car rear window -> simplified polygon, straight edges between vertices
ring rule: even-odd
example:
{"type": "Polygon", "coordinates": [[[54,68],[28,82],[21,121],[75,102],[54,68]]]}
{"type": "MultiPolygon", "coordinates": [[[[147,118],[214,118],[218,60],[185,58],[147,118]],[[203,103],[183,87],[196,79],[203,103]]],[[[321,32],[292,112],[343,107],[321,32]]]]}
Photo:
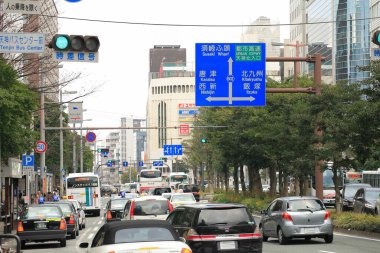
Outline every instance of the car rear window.
{"type": "Polygon", "coordinates": [[[316,211],[325,210],[325,208],[323,204],[320,200],[314,199],[300,199],[298,200],[290,200],[287,204],[287,210],[290,211],[316,211]]]}
{"type": "Polygon", "coordinates": [[[195,201],[195,199],[193,195],[194,194],[185,194],[181,195],[173,195],[171,198],[172,201],[174,202],[189,201],[195,201]]]}
{"type": "Polygon", "coordinates": [[[167,214],[170,212],[167,200],[145,200],[143,201],[137,201],[135,202],[134,211],[134,215],[158,215],[167,214]]]}
{"type": "Polygon", "coordinates": [[[63,213],[63,214],[68,215],[66,214],[71,214],[72,210],[70,206],[70,204],[60,204],[59,206],[61,209],[63,213]]]}
{"type": "Polygon", "coordinates": [[[39,207],[29,207],[27,210],[27,211],[22,218],[25,219],[32,219],[51,218],[59,218],[63,215],[62,214],[57,206],[43,206],[39,207]]]}
{"type": "Polygon", "coordinates": [[[115,244],[120,243],[146,242],[155,241],[174,241],[175,239],[172,234],[169,230],[165,228],[155,227],[143,227],[141,228],[134,228],[124,229],[116,231],[115,236],[115,244]]]}
{"type": "Polygon", "coordinates": [[[126,203],[129,200],[127,199],[118,199],[116,200],[112,200],[111,203],[111,209],[122,209],[124,208],[126,203]]]}
{"type": "Polygon", "coordinates": [[[204,226],[221,224],[236,225],[253,224],[254,222],[253,218],[249,215],[246,208],[234,208],[212,209],[204,209],[200,212],[198,220],[198,226],[204,226]]]}

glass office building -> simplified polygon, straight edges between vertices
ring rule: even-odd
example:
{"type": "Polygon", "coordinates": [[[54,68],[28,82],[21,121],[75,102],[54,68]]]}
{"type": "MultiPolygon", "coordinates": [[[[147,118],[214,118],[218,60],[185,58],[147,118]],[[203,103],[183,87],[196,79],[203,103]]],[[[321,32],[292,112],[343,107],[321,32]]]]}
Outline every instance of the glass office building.
{"type": "Polygon", "coordinates": [[[334,30],[335,46],[335,71],[336,81],[346,81],[349,83],[355,83],[369,77],[369,72],[362,72],[359,68],[364,66],[368,66],[370,62],[370,36],[369,27],[370,25],[369,0],[334,0],[334,18],[336,22],[334,30]]]}

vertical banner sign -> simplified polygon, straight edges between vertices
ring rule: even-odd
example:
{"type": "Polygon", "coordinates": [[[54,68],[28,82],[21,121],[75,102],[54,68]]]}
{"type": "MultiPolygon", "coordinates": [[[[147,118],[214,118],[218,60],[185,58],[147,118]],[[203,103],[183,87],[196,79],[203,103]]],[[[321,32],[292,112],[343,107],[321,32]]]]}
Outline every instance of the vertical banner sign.
{"type": "Polygon", "coordinates": [[[69,110],[69,123],[82,123],[83,119],[83,102],[72,102],[68,104],[69,110]]]}

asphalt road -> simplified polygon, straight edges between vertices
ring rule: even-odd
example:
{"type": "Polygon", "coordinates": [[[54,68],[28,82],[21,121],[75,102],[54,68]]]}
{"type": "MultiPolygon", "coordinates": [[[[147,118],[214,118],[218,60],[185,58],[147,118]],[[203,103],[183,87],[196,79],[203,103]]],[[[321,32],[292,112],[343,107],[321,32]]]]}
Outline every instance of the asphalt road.
{"type": "MultiPolygon", "coordinates": [[[[313,239],[307,242],[305,240],[301,239],[292,240],[288,245],[279,245],[277,239],[273,238],[269,238],[268,242],[264,242],[263,248],[263,252],[268,253],[349,253],[380,253],[380,240],[365,237],[339,233],[335,232],[334,235],[334,240],[332,244],[325,244],[323,239],[313,239]]],[[[103,219],[103,214],[99,217],[86,217],[86,228],[80,231],[80,236],[73,240],[67,240],[67,245],[65,248],[61,248],[58,243],[41,243],[37,244],[33,243],[28,244],[24,252],[30,253],[35,252],[35,253],[50,252],[53,250],[60,253],[74,253],[72,252],[84,253],[86,249],[79,249],[79,242],[91,242],[93,237],[100,227],[104,224],[103,219]]],[[[102,209],[108,200],[107,198],[102,198],[102,209]]],[[[260,218],[259,217],[255,217],[256,222],[259,222],[260,218]]]]}

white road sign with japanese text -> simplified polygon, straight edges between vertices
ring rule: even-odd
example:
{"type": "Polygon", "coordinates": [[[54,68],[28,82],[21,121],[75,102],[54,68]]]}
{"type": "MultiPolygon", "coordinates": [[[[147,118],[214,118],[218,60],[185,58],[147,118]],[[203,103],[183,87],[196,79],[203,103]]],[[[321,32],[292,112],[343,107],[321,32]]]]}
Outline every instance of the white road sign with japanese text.
{"type": "Polygon", "coordinates": [[[3,0],[3,11],[6,13],[11,13],[30,14],[40,14],[41,12],[41,2],[38,0],[33,1],[29,0],[30,1],[20,0],[3,0]]]}

